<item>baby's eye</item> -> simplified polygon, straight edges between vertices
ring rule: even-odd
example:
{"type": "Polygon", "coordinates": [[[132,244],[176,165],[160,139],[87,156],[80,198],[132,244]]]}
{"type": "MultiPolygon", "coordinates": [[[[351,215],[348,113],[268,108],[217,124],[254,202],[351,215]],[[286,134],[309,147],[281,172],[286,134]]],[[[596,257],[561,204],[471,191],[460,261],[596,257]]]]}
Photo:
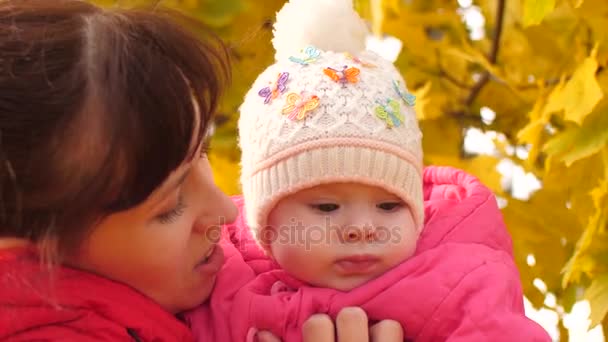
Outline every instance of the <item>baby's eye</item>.
{"type": "Polygon", "coordinates": [[[377,205],[378,208],[385,211],[393,211],[400,208],[403,204],[400,202],[385,202],[377,205]]]}
{"type": "Polygon", "coordinates": [[[331,212],[336,210],[339,209],[339,205],[330,203],[325,203],[321,204],[313,205],[313,207],[317,210],[324,212],[331,212]]]}

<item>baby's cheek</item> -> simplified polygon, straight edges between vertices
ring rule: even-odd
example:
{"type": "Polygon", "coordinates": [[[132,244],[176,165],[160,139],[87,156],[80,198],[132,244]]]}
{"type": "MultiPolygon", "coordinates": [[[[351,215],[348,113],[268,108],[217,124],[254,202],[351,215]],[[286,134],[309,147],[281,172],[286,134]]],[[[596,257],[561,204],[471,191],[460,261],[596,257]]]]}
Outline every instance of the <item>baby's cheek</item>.
{"type": "Polygon", "coordinates": [[[416,248],[418,237],[417,233],[413,229],[409,229],[405,228],[407,229],[401,230],[400,234],[395,234],[393,238],[388,242],[387,248],[391,250],[390,254],[392,254],[396,260],[397,263],[406,260],[414,254],[416,248]]]}
{"type": "Polygon", "coordinates": [[[282,260],[277,260],[284,270],[301,280],[311,283],[315,283],[320,277],[324,277],[327,273],[324,269],[326,268],[327,260],[326,254],[315,245],[299,244],[300,245],[283,246],[280,258],[282,260]]]}
{"type": "Polygon", "coordinates": [[[301,249],[298,244],[288,239],[280,239],[273,242],[271,246],[272,252],[274,258],[279,264],[284,269],[290,272],[300,264],[303,260],[301,249]]]}

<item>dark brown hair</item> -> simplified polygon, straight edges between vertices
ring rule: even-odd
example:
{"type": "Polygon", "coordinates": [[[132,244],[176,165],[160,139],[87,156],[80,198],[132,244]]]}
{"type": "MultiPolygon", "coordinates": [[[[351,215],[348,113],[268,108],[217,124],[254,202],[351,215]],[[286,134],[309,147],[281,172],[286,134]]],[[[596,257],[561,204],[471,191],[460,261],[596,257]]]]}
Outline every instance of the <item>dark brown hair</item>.
{"type": "Polygon", "coordinates": [[[0,237],[16,237],[38,242],[56,239],[60,253],[80,241],[94,222],[107,214],[129,208],[142,202],[166,179],[169,174],[194,153],[190,142],[202,140],[230,74],[226,50],[219,39],[192,20],[166,9],[102,9],[84,1],[66,0],[0,0],[0,237]],[[195,102],[200,111],[200,129],[197,137],[193,137],[196,115],[195,102]]]}

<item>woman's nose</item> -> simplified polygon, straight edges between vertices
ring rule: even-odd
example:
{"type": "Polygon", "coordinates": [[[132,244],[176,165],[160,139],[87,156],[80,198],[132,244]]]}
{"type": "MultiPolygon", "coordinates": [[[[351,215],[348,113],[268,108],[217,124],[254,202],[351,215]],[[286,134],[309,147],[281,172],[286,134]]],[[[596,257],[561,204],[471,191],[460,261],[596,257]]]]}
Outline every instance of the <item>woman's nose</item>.
{"type": "Polygon", "coordinates": [[[213,187],[213,190],[210,189],[199,197],[203,203],[201,203],[202,207],[202,212],[195,223],[194,227],[194,231],[208,235],[217,236],[211,240],[218,240],[223,226],[234,222],[238,214],[238,209],[230,198],[217,187],[213,187]]]}
{"type": "Polygon", "coordinates": [[[238,215],[238,210],[231,198],[222,191],[213,180],[211,169],[205,160],[201,168],[201,172],[196,176],[196,191],[197,205],[200,210],[198,214],[196,227],[200,228],[197,230],[205,230],[212,226],[220,227],[227,224],[233,223],[238,215]]]}
{"type": "Polygon", "coordinates": [[[224,193],[221,189],[214,185],[214,196],[209,199],[210,205],[213,206],[212,210],[209,212],[213,215],[217,216],[218,224],[222,225],[227,224],[233,223],[238,215],[238,209],[234,203],[229,196],[224,193]]]}
{"type": "Polygon", "coordinates": [[[231,198],[229,198],[223,191],[222,193],[221,191],[224,204],[223,209],[225,221],[227,224],[232,223],[235,221],[239,213],[238,209],[234,203],[231,198]]]}

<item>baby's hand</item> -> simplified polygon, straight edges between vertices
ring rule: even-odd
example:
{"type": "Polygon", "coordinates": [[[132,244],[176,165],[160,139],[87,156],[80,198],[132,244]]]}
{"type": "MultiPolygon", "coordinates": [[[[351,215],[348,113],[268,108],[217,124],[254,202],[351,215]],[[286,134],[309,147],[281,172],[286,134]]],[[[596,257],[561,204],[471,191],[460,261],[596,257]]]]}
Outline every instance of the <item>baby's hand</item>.
{"type": "MultiPolygon", "coordinates": [[[[303,342],[309,342],[402,342],[404,334],[401,326],[398,322],[391,320],[385,320],[378,323],[368,329],[368,321],[366,313],[360,308],[356,307],[349,307],[341,310],[338,315],[336,321],[336,328],[330,317],[324,314],[317,314],[310,317],[305,323],[303,329],[303,342]],[[337,331],[337,341],[334,335],[337,331]]],[[[262,331],[257,334],[258,342],[281,342],[281,340],[269,332],[262,331]]]]}

